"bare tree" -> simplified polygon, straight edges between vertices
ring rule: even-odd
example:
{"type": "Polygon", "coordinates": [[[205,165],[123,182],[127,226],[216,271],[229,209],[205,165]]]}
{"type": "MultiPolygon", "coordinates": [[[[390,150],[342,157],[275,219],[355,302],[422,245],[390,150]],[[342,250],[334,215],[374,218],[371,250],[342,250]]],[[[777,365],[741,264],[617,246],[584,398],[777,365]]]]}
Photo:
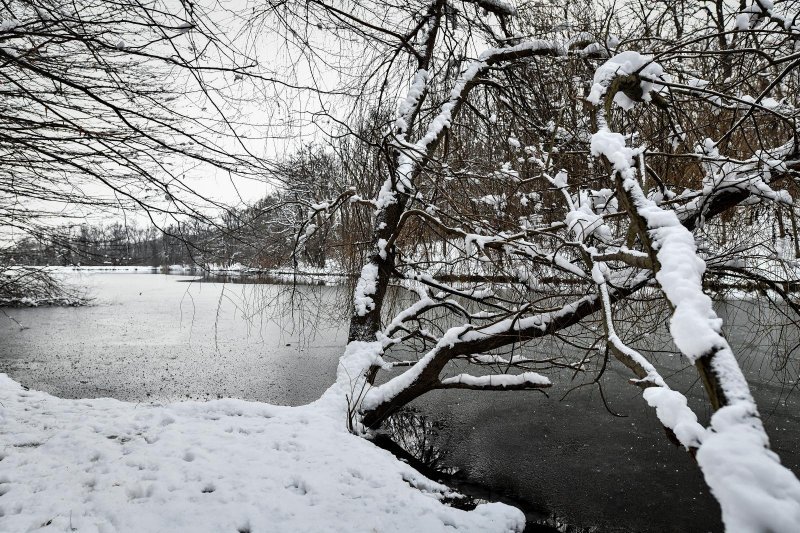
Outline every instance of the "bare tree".
{"type": "Polygon", "coordinates": [[[255,62],[242,53],[215,23],[221,6],[215,6],[215,15],[193,2],[95,1],[8,0],[0,5],[0,219],[5,243],[25,236],[44,241],[58,237],[53,227],[65,221],[133,209],[146,213],[162,229],[192,217],[214,225],[212,210],[224,208],[217,199],[201,195],[191,178],[216,173],[262,179],[267,167],[253,146],[262,141],[244,133],[252,124],[240,109],[242,100],[255,102],[266,69],[255,69],[255,62]]]}
{"type": "MultiPolygon", "coordinates": [[[[348,345],[339,376],[348,383],[352,428],[376,428],[403,405],[434,389],[539,390],[553,386],[545,372],[563,369],[601,375],[611,357],[626,366],[670,436],[694,456],[721,507],[725,524],[732,531],[793,531],[800,522],[800,484],[772,452],[754,401],[707,292],[710,288],[745,282],[767,289],[797,319],[797,299],[788,289],[797,279],[797,264],[787,254],[787,228],[796,218],[798,60],[796,54],[795,2],[669,2],[661,4],[627,2],[605,9],[590,1],[545,8],[533,3],[518,9],[504,1],[442,1],[376,4],[358,1],[271,4],[262,16],[280,22],[301,56],[327,59],[357,98],[355,106],[380,110],[397,96],[397,113],[383,126],[383,141],[369,144],[380,164],[361,174],[358,186],[325,203],[325,211],[349,206],[372,220],[355,287],[348,345]],[[657,353],[641,348],[638,333],[668,322],[675,350],[696,368],[714,413],[707,428],[660,373],[657,353]],[[319,44],[329,38],[343,53],[337,64],[319,44]],[[781,237],[773,239],[769,226],[782,223],[781,237]],[[578,349],[547,353],[557,343],[578,349]],[[360,48],[360,56],[347,55],[349,48],[360,48]],[[385,380],[380,373],[401,370],[385,380]]],[[[342,115],[331,112],[344,133],[365,141],[342,115]]]]}

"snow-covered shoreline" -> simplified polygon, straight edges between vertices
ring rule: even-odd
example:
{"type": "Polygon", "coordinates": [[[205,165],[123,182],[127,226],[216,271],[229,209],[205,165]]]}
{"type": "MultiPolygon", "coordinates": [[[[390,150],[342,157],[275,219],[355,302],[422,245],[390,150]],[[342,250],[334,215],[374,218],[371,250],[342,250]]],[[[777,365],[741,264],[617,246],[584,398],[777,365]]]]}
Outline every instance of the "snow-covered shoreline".
{"type": "Polygon", "coordinates": [[[440,503],[449,488],[428,479],[386,451],[346,431],[346,400],[336,384],[317,401],[301,407],[285,407],[232,399],[203,402],[182,402],[163,406],[128,403],[110,399],[68,400],[25,389],[6,375],[0,373],[0,531],[157,532],[186,532],[397,531],[451,531],[498,532],[521,531],[526,523],[521,511],[500,503],[483,504],[468,513],[440,503]]]}
{"type": "Polygon", "coordinates": [[[348,274],[335,267],[326,267],[322,268],[303,266],[296,270],[289,268],[264,268],[248,267],[237,263],[232,265],[225,266],[216,264],[196,265],[177,264],[162,266],[134,265],[96,265],[86,266],[82,265],[52,266],[39,267],[55,273],[84,272],[102,272],[139,273],[156,272],[193,274],[204,273],[212,274],[269,275],[282,275],[286,274],[312,276],[347,277],[348,274]]]}

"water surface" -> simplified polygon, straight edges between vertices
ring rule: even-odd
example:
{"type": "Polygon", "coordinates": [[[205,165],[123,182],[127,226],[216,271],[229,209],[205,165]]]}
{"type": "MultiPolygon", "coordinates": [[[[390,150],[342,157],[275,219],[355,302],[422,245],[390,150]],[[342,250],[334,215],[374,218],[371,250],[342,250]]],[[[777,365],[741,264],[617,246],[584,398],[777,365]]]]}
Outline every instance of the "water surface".
{"type": "MultiPolygon", "coordinates": [[[[96,299],[93,306],[78,308],[5,309],[13,321],[0,314],[0,369],[27,386],[69,398],[108,396],[131,401],[163,402],[189,398],[234,397],[296,406],[316,399],[334,380],[336,367],[346,341],[346,291],[335,286],[297,287],[263,284],[193,283],[188,277],[147,274],[78,274],[73,280],[88,285],[96,299]]],[[[462,476],[571,524],[594,527],[597,531],[686,532],[722,531],[718,509],[689,454],[669,443],[652,410],[645,405],[639,389],[628,384],[629,372],[612,362],[602,381],[605,405],[596,386],[579,388],[559,402],[559,398],[574,384],[571,372],[556,373],[551,398],[532,392],[435,391],[414,403],[421,412],[445,422],[434,442],[449,449],[444,463],[462,470],[462,476]]],[[[796,341],[797,328],[784,328],[778,337],[748,334],[752,320],[777,323],[781,318],[747,301],[721,306],[733,346],[741,354],[775,450],[795,473],[800,472],[800,403],[798,394],[787,394],[797,384],[785,376],[799,374],[792,360],[782,369],[774,356],[796,341]]],[[[694,370],[674,354],[665,336],[655,336],[650,344],[665,353],[658,355],[661,367],[703,417],[709,416],[694,370]]],[[[538,349],[559,349],[544,342],[538,349]]]]}
{"type": "Polygon", "coordinates": [[[294,301],[312,311],[303,313],[286,309],[282,295],[286,288],[274,285],[241,285],[183,282],[193,278],[158,274],[127,274],[90,273],[70,276],[73,282],[86,284],[95,299],[92,306],[8,309],[4,310],[26,329],[0,315],[0,369],[25,385],[63,397],[72,398],[107,396],[130,401],[170,401],[189,398],[237,397],[295,406],[313,401],[332,383],[338,359],[347,338],[345,325],[318,320],[313,313],[320,303],[337,295],[334,287],[299,288],[294,301]]]}

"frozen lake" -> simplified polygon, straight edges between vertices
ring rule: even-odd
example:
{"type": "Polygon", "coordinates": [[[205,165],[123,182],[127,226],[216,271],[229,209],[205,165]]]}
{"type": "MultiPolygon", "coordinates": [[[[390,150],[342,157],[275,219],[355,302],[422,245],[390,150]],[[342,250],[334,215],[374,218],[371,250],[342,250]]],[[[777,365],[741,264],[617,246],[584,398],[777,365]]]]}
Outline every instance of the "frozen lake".
{"type": "MultiPolygon", "coordinates": [[[[149,274],[76,274],[73,279],[90,287],[96,305],[79,308],[5,309],[10,318],[0,315],[0,370],[27,386],[68,398],[108,396],[131,401],[164,402],[188,398],[236,397],[296,406],[313,400],[333,382],[337,361],[346,341],[347,322],[338,319],[349,296],[338,287],[298,287],[293,296],[308,312],[292,312],[285,304],[287,286],[260,284],[187,283],[186,277],[149,274]]],[[[720,531],[719,512],[690,456],[672,445],[636,388],[625,383],[629,375],[612,365],[603,380],[606,403],[621,417],[610,415],[594,386],[583,388],[558,401],[569,387],[571,374],[555,375],[553,394],[452,391],[432,393],[415,403],[422,413],[447,422],[435,441],[450,446],[446,464],[460,468],[467,478],[572,524],[598,526],[600,531],[720,531]]],[[[719,312],[732,324],[729,336],[745,360],[773,447],[794,472],[800,472],[800,400],[782,370],[776,368],[773,350],[787,339],[753,338],[745,334],[746,313],[759,312],[752,302],[723,305],[719,312]]],[[[703,400],[693,369],[684,370],[685,363],[677,357],[664,359],[664,366],[675,373],[673,379],[694,403],[703,400]]],[[[791,361],[788,374],[799,375],[791,361]]],[[[798,335],[789,329],[783,335],[798,335]]]]}

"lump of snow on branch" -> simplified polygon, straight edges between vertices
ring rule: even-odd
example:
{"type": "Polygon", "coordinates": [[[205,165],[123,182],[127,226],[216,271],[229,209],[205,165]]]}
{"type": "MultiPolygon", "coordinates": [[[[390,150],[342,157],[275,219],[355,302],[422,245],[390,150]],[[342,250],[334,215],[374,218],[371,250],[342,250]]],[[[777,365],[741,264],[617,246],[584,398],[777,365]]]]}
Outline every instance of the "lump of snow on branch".
{"type": "Polygon", "coordinates": [[[734,28],[741,31],[749,30],[751,27],[751,14],[747,13],[741,13],[736,16],[734,28]]]}
{"type": "Polygon", "coordinates": [[[557,173],[555,177],[549,180],[554,186],[560,189],[566,187],[568,182],[568,175],[566,171],[562,170],[557,173]]]}
{"type": "Polygon", "coordinates": [[[367,263],[362,269],[361,275],[358,280],[354,292],[354,304],[356,312],[359,316],[363,316],[375,308],[375,304],[370,295],[375,294],[377,288],[378,266],[373,263],[367,263]]]}
{"type": "Polygon", "coordinates": [[[695,413],[688,407],[686,397],[680,393],[665,387],[650,387],[644,390],[643,395],[648,404],[656,409],[656,414],[661,423],[672,430],[680,443],[687,447],[699,447],[704,440],[707,432],[705,428],[698,423],[695,413]]]}
{"type": "Polygon", "coordinates": [[[499,211],[505,210],[507,206],[507,198],[505,193],[497,195],[486,195],[480,198],[480,201],[485,204],[493,207],[499,211]]]}
{"type": "Polygon", "coordinates": [[[625,138],[622,134],[610,131],[606,129],[602,129],[592,135],[590,148],[592,155],[597,157],[604,156],[613,166],[615,171],[620,172],[624,178],[631,177],[633,174],[632,166],[635,158],[638,154],[637,150],[627,147],[625,138]]]}
{"type": "MultiPolygon", "coordinates": [[[[612,57],[608,60],[595,71],[592,89],[587,99],[591,104],[598,105],[615,78],[635,74],[652,80],[664,79],[665,73],[660,64],[654,62],[652,56],[644,55],[634,51],[626,51],[612,57]]],[[[663,87],[659,84],[650,81],[640,80],[643,101],[651,101],[650,92],[658,91],[663,87]]],[[[634,106],[635,102],[619,90],[614,96],[614,102],[627,111],[634,106]]]]}
{"type": "Polygon", "coordinates": [[[499,374],[480,376],[475,376],[468,374],[461,374],[442,380],[442,385],[449,385],[462,384],[471,387],[481,388],[482,387],[501,387],[506,388],[530,385],[534,387],[544,387],[552,385],[550,380],[546,377],[534,372],[526,372],[518,375],[504,374],[499,374]]]}
{"type": "Polygon", "coordinates": [[[693,362],[699,358],[723,349],[729,350],[727,343],[720,333],[722,322],[713,310],[711,299],[702,290],[702,279],[705,268],[705,262],[697,256],[694,237],[680,222],[673,211],[663,210],[650,200],[646,199],[633,179],[627,179],[624,184],[634,200],[638,212],[647,222],[654,248],[658,250],[657,256],[661,267],[655,276],[674,308],[674,312],[670,322],[670,332],[677,347],[693,362]]]}
{"type": "Polygon", "coordinates": [[[567,213],[565,221],[570,231],[573,232],[579,242],[585,242],[590,236],[595,235],[603,242],[609,242],[613,239],[611,230],[604,222],[603,218],[595,213],[592,209],[592,203],[589,191],[584,190],[579,192],[578,197],[578,202],[573,204],[573,209],[567,213]]]}
{"type": "Polygon", "coordinates": [[[566,55],[567,51],[563,43],[558,41],[544,40],[537,39],[533,40],[526,40],[514,46],[508,47],[496,47],[487,49],[480,54],[477,62],[483,62],[492,61],[496,56],[503,55],[507,56],[511,54],[522,52],[528,52],[547,51],[551,54],[561,56],[566,55]]]}
{"type": "Polygon", "coordinates": [[[513,355],[509,360],[498,355],[490,354],[478,354],[469,356],[470,361],[482,364],[511,364],[528,362],[532,361],[529,358],[518,355],[513,355]]]}
{"type": "Polygon", "coordinates": [[[739,404],[725,407],[714,414],[711,421],[711,429],[696,455],[696,459],[713,494],[720,504],[722,511],[722,518],[726,531],[741,533],[761,533],[768,532],[795,533],[800,523],[800,484],[792,472],[781,465],[778,456],[767,448],[768,442],[762,426],[754,423],[747,404],[739,404]]]}
{"type": "Polygon", "coordinates": [[[475,4],[484,9],[497,15],[514,16],[517,12],[516,7],[511,3],[504,0],[475,0],[475,4]]]}
{"type": "Polygon", "coordinates": [[[397,118],[395,123],[395,127],[399,132],[404,133],[408,128],[408,119],[414,111],[423,95],[427,86],[429,78],[429,74],[427,70],[419,69],[415,74],[409,89],[404,100],[400,104],[397,113],[397,118]]]}
{"type": "Polygon", "coordinates": [[[379,256],[383,259],[385,260],[387,257],[387,253],[388,241],[385,239],[379,239],[377,244],[379,256]]]}
{"type": "Polygon", "coordinates": [[[483,253],[486,244],[495,240],[493,237],[474,234],[467,234],[464,238],[466,252],[470,256],[479,253],[483,253]]]}
{"type": "Polygon", "coordinates": [[[345,392],[345,394],[349,393],[351,388],[357,384],[367,370],[373,366],[377,366],[383,368],[392,368],[386,363],[381,356],[383,352],[383,343],[379,341],[366,342],[362,341],[350,341],[346,347],[345,352],[340,359],[337,369],[337,383],[345,392]]]}

